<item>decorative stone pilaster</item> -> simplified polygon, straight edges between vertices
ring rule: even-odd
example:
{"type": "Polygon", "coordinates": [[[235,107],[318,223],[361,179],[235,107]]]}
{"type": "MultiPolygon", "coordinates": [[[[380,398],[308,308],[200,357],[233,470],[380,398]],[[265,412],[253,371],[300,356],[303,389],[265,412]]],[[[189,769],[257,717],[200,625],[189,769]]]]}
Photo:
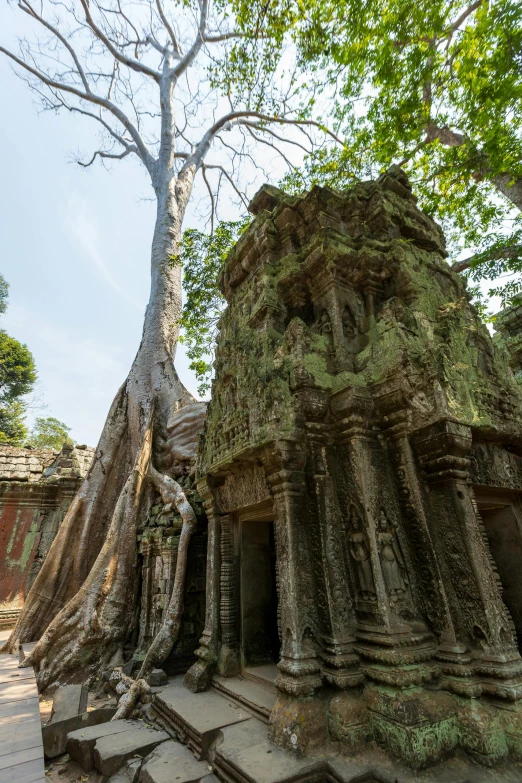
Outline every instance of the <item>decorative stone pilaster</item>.
{"type": "Polygon", "coordinates": [[[221,520],[221,538],[220,547],[221,557],[220,580],[220,625],[221,637],[218,661],[218,668],[219,674],[226,677],[236,675],[240,669],[239,644],[239,595],[238,572],[238,561],[234,523],[232,515],[222,515],[221,520]]]}
{"type": "Polygon", "coordinates": [[[279,566],[278,571],[281,633],[281,657],[278,665],[280,673],[276,680],[276,685],[280,691],[295,696],[308,696],[321,685],[320,667],[315,648],[317,623],[312,561],[314,556],[310,547],[308,511],[306,497],[303,457],[289,442],[277,442],[279,454],[271,459],[267,472],[273,496],[275,518],[274,522],[276,553],[279,566]]]}
{"type": "Polygon", "coordinates": [[[184,681],[184,686],[195,693],[205,690],[210,686],[211,679],[216,667],[219,632],[220,582],[220,517],[216,510],[211,491],[205,479],[198,483],[198,492],[202,499],[208,522],[205,622],[205,626],[200,641],[200,646],[195,653],[198,659],[185,674],[184,681]]]}
{"type": "Polygon", "coordinates": [[[429,487],[429,501],[438,535],[437,543],[439,560],[445,573],[445,580],[452,590],[448,594],[454,624],[461,638],[471,651],[468,669],[473,676],[466,687],[459,678],[460,670],[458,663],[442,652],[443,687],[463,695],[476,696],[483,692],[512,701],[522,697],[522,662],[516,646],[511,618],[502,600],[497,581],[477,517],[477,511],[469,478],[470,462],[468,458],[472,443],[471,429],[457,422],[445,420],[415,433],[412,439],[426,474],[429,487]]]}
{"type": "MultiPolygon", "coordinates": [[[[358,685],[365,679],[359,668],[359,656],[354,652],[355,630],[354,598],[348,581],[343,548],[343,527],[332,477],[328,471],[326,454],[327,448],[318,436],[310,433],[312,457],[314,468],[314,482],[316,506],[318,545],[322,557],[317,559],[319,577],[324,595],[319,603],[325,632],[321,636],[321,648],[320,657],[323,664],[322,673],[325,681],[341,689],[358,685]]],[[[309,429],[314,430],[313,425],[309,425],[309,429]]]]}
{"type": "Polygon", "coordinates": [[[337,443],[347,467],[342,503],[345,523],[346,561],[351,573],[355,596],[356,632],[356,650],[361,657],[361,668],[368,678],[398,688],[407,688],[432,678],[434,669],[430,661],[435,651],[435,644],[413,597],[414,571],[407,542],[402,533],[400,522],[400,506],[394,493],[393,480],[385,447],[369,426],[369,415],[372,409],[371,402],[365,394],[351,391],[334,398],[334,410],[340,420],[337,443]]]}

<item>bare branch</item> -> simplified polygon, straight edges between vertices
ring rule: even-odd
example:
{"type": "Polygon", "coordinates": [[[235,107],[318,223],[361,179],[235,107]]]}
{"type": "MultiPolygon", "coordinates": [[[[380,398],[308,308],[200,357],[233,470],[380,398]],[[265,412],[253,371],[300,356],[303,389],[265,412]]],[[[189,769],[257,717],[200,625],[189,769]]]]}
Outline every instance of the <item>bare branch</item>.
{"type": "Polygon", "coordinates": [[[161,0],[156,0],[156,4],[158,11],[158,13],[168,33],[172,43],[173,49],[172,55],[181,60],[182,54],[178,44],[174,31],[168,20],[166,16],[162,5],[161,0]]]}
{"type": "Polygon", "coordinates": [[[459,29],[466,19],[476,10],[480,7],[485,0],[475,0],[471,5],[467,7],[457,19],[450,27],[449,34],[450,36],[459,29]]]}
{"type": "Polygon", "coordinates": [[[308,149],[303,145],[296,141],[291,139],[286,139],[282,137],[277,134],[271,129],[262,125],[255,123],[250,123],[247,121],[241,122],[241,124],[262,132],[267,133],[282,142],[287,144],[291,144],[296,146],[303,150],[306,154],[311,154],[312,150],[308,149]]]}
{"type": "MultiPolygon", "coordinates": [[[[204,36],[204,43],[212,43],[221,42],[233,39],[242,38],[250,38],[253,36],[249,33],[237,32],[221,33],[211,33],[204,36]]],[[[261,39],[267,37],[262,35],[256,35],[256,40],[261,39]]]]}
{"type": "Polygon", "coordinates": [[[467,258],[452,264],[450,268],[454,272],[460,273],[469,269],[474,265],[483,262],[505,260],[515,260],[522,257],[522,244],[515,244],[513,245],[484,251],[473,255],[467,258]]]}
{"type": "Polygon", "coordinates": [[[211,187],[206,175],[206,166],[203,164],[201,168],[202,176],[208,191],[211,203],[211,213],[210,217],[211,223],[211,234],[215,233],[214,232],[215,202],[214,195],[211,187]]]}
{"type": "Polygon", "coordinates": [[[85,163],[79,160],[77,161],[80,166],[86,168],[92,165],[98,156],[99,157],[105,159],[114,159],[120,160],[124,158],[132,152],[136,152],[136,148],[133,146],[128,146],[121,154],[109,153],[105,151],[101,150],[95,152],[89,162],[85,163]]]}
{"type": "Polygon", "coordinates": [[[103,43],[114,58],[132,70],[145,74],[153,79],[159,84],[160,76],[159,72],[132,58],[127,57],[119,51],[96,23],[91,15],[88,0],[80,0],[82,7],[83,7],[86,20],[89,26],[98,39],[103,43]]]}
{"type": "MultiPolygon", "coordinates": [[[[137,129],[122,110],[112,102],[91,92],[86,93],[71,85],[56,81],[38,69],[31,66],[8,50],[0,45],[0,53],[4,54],[25,70],[37,78],[43,83],[54,90],[67,92],[81,99],[100,106],[111,112],[127,130],[135,143],[138,155],[152,176],[154,170],[155,160],[147,148],[137,129]]],[[[92,115],[97,119],[96,115],[92,115]]]]}
{"type": "Polygon", "coordinates": [[[246,208],[248,208],[248,201],[245,196],[237,187],[233,179],[222,165],[212,164],[205,164],[205,169],[212,169],[219,170],[225,177],[229,182],[234,190],[237,194],[246,208]]]}
{"type": "Polygon", "coordinates": [[[264,114],[256,111],[245,110],[243,111],[234,111],[222,117],[207,131],[198,145],[193,155],[194,163],[199,166],[207,153],[216,135],[220,130],[231,128],[235,125],[243,124],[244,120],[255,119],[268,123],[282,124],[296,126],[298,127],[304,125],[318,128],[334,139],[340,145],[344,146],[344,142],[331,131],[324,126],[317,122],[312,120],[297,120],[284,117],[277,117],[264,114]]]}
{"type": "Polygon", "coordinates": [[[285,162],[290,170],[295,170],[296,166],[292,163],[282,151],[271,142],[265,139],[257,137],[249,125],[245,128],[255,140],[268,146],[278,154],[285,162]]]}
{"type": "Polygon", "coordinates": [[[79,75],[86,91],[86,92],[90,92],[90,87],[83,69],[80,63],[77,55],[74,49],[64,36],[52,25],[34,10],[27,0],[20,0],[19,7],[22,11],[36,20],[60,40],[70,54],[76,66],[79,75]]]}
{"type": "Polygon", "coordinates": [[[195,59],[201,48],[204,42],[209,8],[209,0],[200,0],[200,18],[196,37],[190,49],[177,66],[173,70],[173,75],[176,80],[188,69],[195,59]]]}

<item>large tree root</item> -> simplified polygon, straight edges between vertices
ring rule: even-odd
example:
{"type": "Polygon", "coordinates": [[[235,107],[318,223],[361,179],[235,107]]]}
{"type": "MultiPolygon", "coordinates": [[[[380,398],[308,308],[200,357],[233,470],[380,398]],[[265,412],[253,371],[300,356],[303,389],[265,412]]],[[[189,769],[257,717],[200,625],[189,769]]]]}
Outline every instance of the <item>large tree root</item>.
{"type": "Polygon", "coordinates": [[[132,683],[129,690],[120,701],[117,712],[113,720],[129,717],[142,697],[149,695],[143,686],[154,667],[163,663],[170,653],[178,637],[182,619],[189,543],[196,526],[196,516],[181,486],[171,477],[161,474],[149,463],[148,474],[160,492],[164,503],[173,503],[182,517],[183,523],[178,549],[174,584],[170,600],[163,619],[162,625],[151,644],[143,662],[137,680],[132,683]]]}
{"type": "Polygon", "coordinates": [[[143,679],[134,680],[126,675],[120,669],[116,669],[111,672],[108,681],[109,687],[113,689],[120,698],[117,711],[111,720],[117,720],[131,717],[132,713],[142,704],[151,699],[151,692],[150,687],[147,682],[143,679]]]}
{"type": "Polygon", "coordinates": [[[151,457],[152,441],[151,421],[149,420],[138,456],[118,499],[106,538],[99,554],[86,580],[76,594],[54,619],[22,665],[36,667],[40,692],[44,690],[66,670],[76,670],[80,678],[85,679],[85,673],[96,674],[98,670],[121,652],[121,645],[131,623],[135,602],[136,580],[129,579],[129,574],[136,573],[136,524],[143,496],[143,486],[151,457]]]}
{"type": "MultiPolygon", "coordinates": [[[[127,381],[118,392],[102,434],[92,466],[57,535],[46,560],[29,594],[20,618],[7,646],[8,651],[17,653],[19,643],[39,639],[24,665],[35,667],[40,692],[57,682],[94,682],[104,669],[123,665],[129,651],[123,649],[131,641],[139,615],[136,611],[139,581],[137,543],[137,525],[146,519],[153,501],[154,487],[158,487],[165,501],[176,505],[183,520],[173,595],[166,613],[165,621],[146,658],[143,671],[148,672],[168,655],[178,635],[181,621],[189,539],[195,527],[195,516],[180,486],[171,476],[185,473],[194,460],[197,436],[203,425],[206,405],[195,402],[178,380],[170,354],[160,362],[147,343],[143,342],[127,381]]],[[[145,695],[141,685],[133,688],[120,710],[128,713],[145,695]]]]}

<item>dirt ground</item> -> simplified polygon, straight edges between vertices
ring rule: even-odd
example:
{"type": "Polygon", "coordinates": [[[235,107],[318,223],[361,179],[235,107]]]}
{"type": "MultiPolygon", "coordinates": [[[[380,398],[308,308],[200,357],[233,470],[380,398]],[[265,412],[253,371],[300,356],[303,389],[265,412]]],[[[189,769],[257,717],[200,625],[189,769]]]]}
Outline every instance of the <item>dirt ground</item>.
{"type": "Polygon", "coordinates": [[[100,773],[93,771],[89,773],[85,773],[78,764],[66,754],[53,760],[52,762],[46,761],[46,779],[55,783],[101,783],[104,779],[100,773]]]}

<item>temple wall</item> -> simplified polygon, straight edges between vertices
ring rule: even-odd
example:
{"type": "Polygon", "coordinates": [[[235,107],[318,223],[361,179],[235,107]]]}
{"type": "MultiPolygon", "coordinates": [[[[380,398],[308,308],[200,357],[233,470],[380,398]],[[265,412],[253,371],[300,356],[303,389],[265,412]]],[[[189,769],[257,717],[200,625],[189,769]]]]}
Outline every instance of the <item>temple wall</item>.
{"type": "Polygon", "coordinates": [[[196,661],[184,681],[194,692],[211,686],[213,677],[251,676],[261,650],[274,669],[278,700],[270,716],[270,737],[284,748],[313,754],[334,740],[343,753],[352,753],[372,741],[415,769],[433,764],[460,748],[488,767],[521,757],[522,695],[522,596],[518,576],[522,554],[522,393],[511,369],[518,370],[502,344],[495,345],[471,303],[464,281],[448,268],[443,231],[419,209],[405,174],[395,166],[374,182],[361,182],[344,192],[318,187],[295,198],[265,185],[249,205],[255,217],[227,259],[219,282],[228,305],[221,318],[212,396],[198,459],[198,486],[209,522],[205,625],[196,661]],[[254,614],[277,629],[280,647],[257,644],[248,620],[254,614]],[[271,529],[275,537],[275,575],[267,569],[271,529]],[[247,570],[255,552],[266,564],[247,570]],[[268,604],[275,588],[277,613],[268,604]],[[249,524],[265,525],[250,536],[249,524]]]}
{"type": "Polygon", "coordinates": [[[94,450],[86,447],[74,448],[66,445],[61,452],[49,450],[36,450],[0,445],[0,626],[9,627],[14,624],[28,592],[47,554],[70,504],[90,464],[94,450]]]}

